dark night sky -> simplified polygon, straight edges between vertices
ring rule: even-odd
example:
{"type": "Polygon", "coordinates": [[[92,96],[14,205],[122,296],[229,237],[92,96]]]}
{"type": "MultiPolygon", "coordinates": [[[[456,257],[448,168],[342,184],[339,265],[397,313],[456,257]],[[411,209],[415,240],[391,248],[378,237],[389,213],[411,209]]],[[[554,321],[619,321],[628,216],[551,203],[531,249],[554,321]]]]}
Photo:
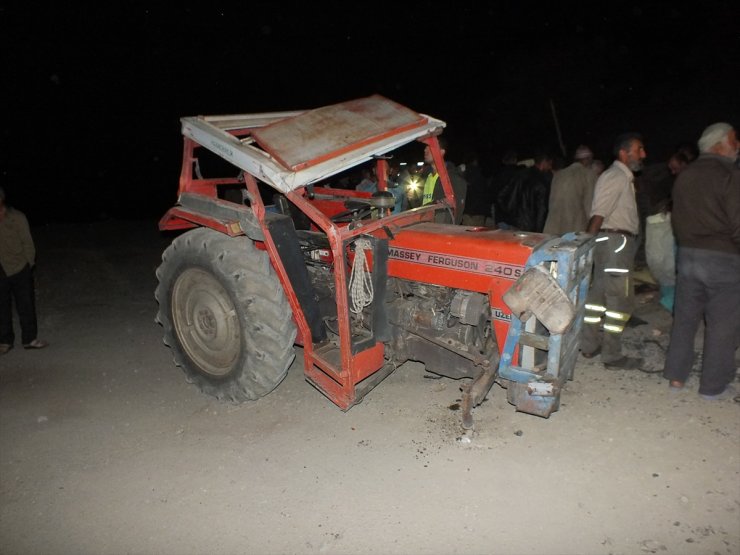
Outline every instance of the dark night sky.
{"type": "Polygon", "coordinates": [[[62,6],[42,9],[0,7],[7,122],[2,133],[2,181],[11,198],[35,223],[109,216],[151,217],[161,215],[175,200],[181,148],[179,117],[188,115],[256,112],[313,108],[376,93],[446,121],[456,161],[475,148],[483,161],[496,159],[510,146],[525,154],[538,145],[559,149],[550,102],[554,102],[568,154],[581,142],[589,143],[607,162],[613,137],[624,130],[637,130],[644,133],[650,161],[663,161],[677,143],[696,140],[703,127],[718,120],[740,124],[738,37],[740,11],[736,2],[688,3],[610,3],[607,10],[591,2],[586,10],[569,10],[563,2],[543,9],[528,3],[459,2],[336,3],[199,3],[197,7],[149,7],[146,2],[118,8],[102,3],[85,9],[62,6]]]}

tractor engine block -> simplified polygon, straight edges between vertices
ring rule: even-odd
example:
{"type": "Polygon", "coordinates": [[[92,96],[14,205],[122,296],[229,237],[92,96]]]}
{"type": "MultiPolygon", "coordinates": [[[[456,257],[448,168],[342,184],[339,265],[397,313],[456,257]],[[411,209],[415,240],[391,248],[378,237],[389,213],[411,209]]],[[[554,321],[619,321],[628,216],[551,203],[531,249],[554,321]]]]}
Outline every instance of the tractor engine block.
{"type": "Polygon", "coordinates": [[[396,291],[396,295],[390,295],[387,310],[393,332],[390,347],[393,359],[399,364],[407,360],[424,361],[427,371],[456,379],[475,376],[498,359],[498,350],[493,330],[490,324],[490,307],[487,297],[478,293],[392,279],[393,283],[388,291],[396,291]]]}

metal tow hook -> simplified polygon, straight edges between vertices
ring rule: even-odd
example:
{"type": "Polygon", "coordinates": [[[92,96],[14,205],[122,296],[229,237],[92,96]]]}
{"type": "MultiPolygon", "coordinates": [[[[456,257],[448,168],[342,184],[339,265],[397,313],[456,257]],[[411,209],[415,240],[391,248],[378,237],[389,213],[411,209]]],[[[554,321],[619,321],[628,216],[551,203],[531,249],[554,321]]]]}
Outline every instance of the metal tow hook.
{"type": "Polygon", "coordinates": [[[494,382],[496,377],[498,364],[491,364],[479,374],[468,384],[464,384],[461,388],[463,393],[462,400],[462,428],[470,431],[473,427],[472,409],[483,401],[488,393],[494,382]]]}

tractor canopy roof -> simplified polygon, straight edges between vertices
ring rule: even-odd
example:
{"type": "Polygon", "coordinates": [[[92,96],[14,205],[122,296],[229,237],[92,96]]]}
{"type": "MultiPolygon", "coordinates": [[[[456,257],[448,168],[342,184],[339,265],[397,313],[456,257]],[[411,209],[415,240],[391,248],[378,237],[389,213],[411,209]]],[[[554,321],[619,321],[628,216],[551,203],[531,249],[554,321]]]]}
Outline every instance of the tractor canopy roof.
{"type": "Polygon", "coordinates": [[[233,115],[185,117],[181,119],[183,135],[227,160],[239,168],[284,193],[319,181],[424,137],[440,134],[445,126],[445,122],[414,111],[379,95],[367,97],[305,111],[233,115]]]}

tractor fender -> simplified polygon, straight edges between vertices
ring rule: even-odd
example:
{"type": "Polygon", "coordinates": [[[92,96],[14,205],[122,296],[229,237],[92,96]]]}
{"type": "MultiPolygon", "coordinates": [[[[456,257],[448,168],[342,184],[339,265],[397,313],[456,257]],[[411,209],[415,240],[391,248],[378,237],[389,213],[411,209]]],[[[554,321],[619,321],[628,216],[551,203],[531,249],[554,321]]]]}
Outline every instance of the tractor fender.
{"type": "Polygon", "coordinates": [[[200,226],[207,227],[231,236],[245,235],[254,241],[264,241],[264,235],[256,216],[250,207],[195,193],[184,193],[180,195],[178,205],[168,210],[159,223],[160,230],[175,230],[186,229],[200,226]]]}

